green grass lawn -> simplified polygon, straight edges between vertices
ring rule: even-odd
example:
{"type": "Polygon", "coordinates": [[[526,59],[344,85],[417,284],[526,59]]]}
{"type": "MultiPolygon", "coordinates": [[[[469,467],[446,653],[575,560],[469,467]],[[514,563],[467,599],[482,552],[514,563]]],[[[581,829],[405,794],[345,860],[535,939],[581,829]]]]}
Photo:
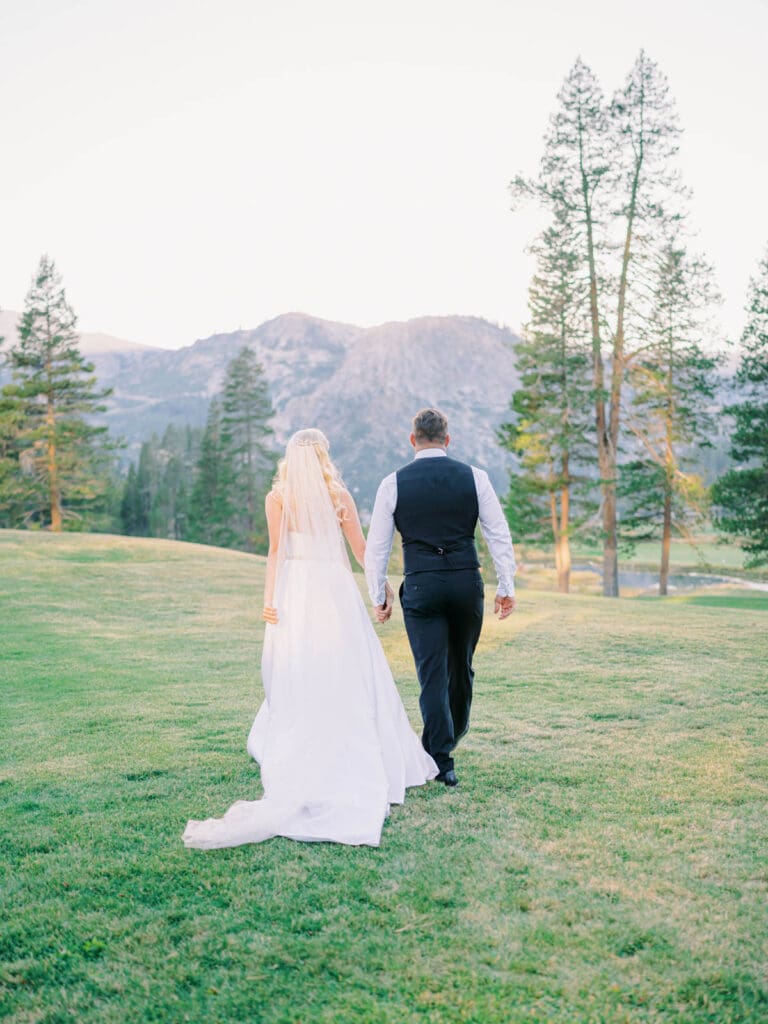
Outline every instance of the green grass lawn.
{"type": "MultiPolygon", "coordinates": [[[[247,555],[161,541],[0,531],[0,745],[2,923],[0,937],[0,1019],[21,1022],[266,1022],[270,1024],[456,1022],[757,1022],[766,1020],[766,825],[768,594],[721,590],[666,600],[622,600],[521,590],[518,610],[507,624],[488,619],[476,660],[476,697],[472,728],[457,752],[458,791],[432,784],[412,792],[386,823],[380,849],[275,841],[208,853],[185,850],[180,839],[187,818],[221,814],[235,799],[259,796],[258,770],[245,753],[245,738],[261,698],[259,675],[262,560],[247,555]]],[[[399,617],[380,632],[412,721],[418,723],[417,688],[399,617]]]]}

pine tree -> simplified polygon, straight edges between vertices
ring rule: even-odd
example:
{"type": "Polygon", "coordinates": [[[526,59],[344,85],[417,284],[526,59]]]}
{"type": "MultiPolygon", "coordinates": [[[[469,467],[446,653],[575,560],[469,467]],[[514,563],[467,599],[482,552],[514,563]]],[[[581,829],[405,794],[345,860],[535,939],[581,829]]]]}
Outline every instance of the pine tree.
{"type": "Polygon", "coordinates": [[[272,430],[268,420],[274,415],[263,370],[251,350],[244,348],[227,367],[222,395],[211,403],[205,430],[201,433],[187,426],[183,433],[170,424],[160,440],[154,435],[142,444],[137,465],[130,467],[123,488],[121,516],[125,533],[189,540],[252,551],[266,549],[267,534],[263,511],[264,497],[269,487],[276,459],[270,445],[272,430]]]}
{"type": "MultiPolygon", "coordinates": [[[[19,438],[23,425],[23,408],[18,387],[11,385],[5,385],[0,390],[0,527],[9,528],[20,525],[24,516],[27,494],[26,482],[20,468],[19,459],[19,438]]],[[[5,339],[0,335],[0,348],[5,339]]]]}
{"type": "Polygon", "coordinates": [[[158,438],[153,434],[150,440],[143,442],[140,451],[136,474],[136,531],[138,536],[151,536],[151,518],[152,506],[157,484],[157,470],[155,452],[158,438]]]}
{"type": "Polygon", "coordinates": [[[24,471],[21,456],[23,446],[22,437],[24,426],[24,406],[18,386],[10,384],[0,388],[0,527],[11,528],[23,526],[30,511],[36,508],[34,497],[35,488],[29,472],[24,471]]]}
{"type": "Polygon", "coordinates": [[[603,544],[603,591],[608,596],[618,596],[618,520],[617,487],[623,385],[635,342],[636,314],[641,309],[644,284],[641,269],[653,247],[659,224],[675,218],[674,208],[681,191],[673,166],[679,132],[665,79],[654,62],[641,52],[624,85],[607,108],[599,84],[588,67],[578,59],[558,95],[559,107],[550,124],[539,174],[535,182],[515,178],[511,187],[514,199],[532,195],[551,210],[569,209],[578,233],[578,254],[588,281],[595,436],[600,479],[603,544]]]}
{"type": "Polygon", "coordinates": [[[140,517],[136,466],[132,462],[129,467],[122,495],[120,510],[121,525],[123,534],[130,536],[140,536],[140,530],[139,521],[140,517]]]}
{"type": "Polygon", "coordinates": [[[189,502],[199,451],[199,431],[188,426],[182,431],[172,424],[166,428],[161,440],[154,434],[142,444],[137,462],[130,465],[123,486],[120,514],[123,532],[127,534],[185,540],[188,530],[189,502]]]}
{"type": "Polygon", "coordinates": [[[221,419],[221,408],[218,400],[214,399],[211,403],[201,444],[195,479],[190,499],[188,539],[202,543],[225,547],[235,546],[237,536],[233,526],[234,510],[231,502],[234,476],[228,451],[222,442],[221,419]]]}
{"type": "Polygon", "coordinates": [[[522,472],[512,478],[505,505],[514,534],[554,544],[559,590],[568,593],[571,567],[570,538],[576,528],[584,523],[591,508],[586,497],[589,489],[588,470],[594,443],[588,438],[591,406],[588,313],[588,281],[577,251],[578,242],[569,210],[560,206],[554,223],[544,232],[533,250],[537,258],[537,270],[529,294],[531,321],[516,349],[517,367],[522,380],[511,401],[515,420],[502,426],[498,434],[502,444],[517,454],[522,472]]]}
{"type": "Polygon", "coordinates": [[[108,486],[109,466],[109,446],[106,427],[93,425],[88,418],[106,410],[102,403],[111,391],[98,389],[93,366],[79,353],[76,320],[53,262],[43,255],[25,302],[25,310],[19,323],[19,340],[11,349],[9,355],[19,396],[24,405],[24,425],[20,437],[20,462],[36,484],[37,506],[35,514],[55,532],[61,531],[65,518],[77,517],[103,500],[108,486]]]}
{"type": "Polygon", "coordinates": [[[172,423],[166,428],[155,454],[157,465],[157,484],[153,498],[150,516],[150,528],[153,536],[182,539],[188,514],[188,491],[186,477],[188,470],[184,462],[183,452],[184,438],[172,423]]]}
{"type": "Polygon", "coordinates": [[[743,539],[743,546],[748,555],[748,565],[755,566],[768,563],[768,249],[760,262],[757,276],[751,280],[747,305],[747,321],[741,338],[742,354],[735,380],[745,397],[726,411],[734,418],[735,426],[731,446],[731,457],[737,465],[715,483],[714,498],[717,505],[716,523],[726,534],[743,539]]]}
{"type": "Polygon", "coordinates": [[[264,513],[264,497],[269,488],[277,457],[272,447],[273,431],[270,422],[274,413],[263,368],[250,348],[244,347],[228,365],[224,382],[222,395],[221,442],[227,453],[235,484],[235,491],[229,501],[235,510],[233,525],[238,546],[250,551],[264,549],[266,541],[266,523],[264,513]]]}
{"type": "Polygon", "coordinates": [[[617,144],[613,191],[618,201],[613,214],[620,244],[620,261],[617,285],[609,307],[613,313],[610,390],[607,404],[603,391],[596,391],[596,416],[598,428],[598,450],[602,483],[604,551],[604,593],[618,597],[618,552],[617,489],[623,388],[626,368],[633,356],[632,335],[640,333],[632,312],[642,307],[644,255],[647,260],[656,242],[676,219],[675,201],[682,193],[673,160],[678,150],[680,130],[666,79],[656,64],[641,51],[623,87],[614,96],[610,110],[612,133],[617,144]]]}
{"type": "MultiPolygon", "coordinates": [[[[538,178],[532,182],[519,177],[512,182],[511,189],[514,200],[533,195],[551,212],[556,223],[564,210],[571,226],[569,245],[578,265],[571,268],[573,274],[585,280],[587,289],[588,333],[591,350],[593,400],[595,408],[595,436],[604,491],[615,475],[608,459],[604,349],[605,321],[603,311],[607,276],[608,224],[611,204],[610,191],[613,153],[608,110],[600,84],[588,66],[578,57],[558,95],[559,106],[550,121],[538,178]]],[[[605,592],[610,593],[611,531],[607,527],[604,533],[605,592]]],[[[603,509],[609,525],[611,509],[604,501],[603,509]]]]}
{"type": "Polygon", "coordinates": [[[177,500],[176,520],[179,539],[187,539],[190,531],[191,503],[191,498],[198,462],[200,455],[203,431],[198,428],[193,428],[187,425],[180,439],[180,446],[178,454],[182,469],[177,500]]]}
{"type": "Polygon", "coordinates": [[[659,255],[650,281],[653,303],[645,328],[645,343],[628,364],[628,380],[633,396],[626,417],[635,442],[635,456],[622,468],[620,493],[628,504],[623,519],[623,536],[632,543],[642,539],[661,539],[659,594],[667,595],[672,531],[691,539],[693,529],[704,522],[708,509],[708,494],[702,477],[694,471],[697,449],[710,446],[715,424],[714,400],[719,381],[715,370],[721,359],[704,351],[701,340],[711,333],[710,315],[717,298],[711,267],[700,258],[690,257],[680,236],[674,235],[659,255]]]}

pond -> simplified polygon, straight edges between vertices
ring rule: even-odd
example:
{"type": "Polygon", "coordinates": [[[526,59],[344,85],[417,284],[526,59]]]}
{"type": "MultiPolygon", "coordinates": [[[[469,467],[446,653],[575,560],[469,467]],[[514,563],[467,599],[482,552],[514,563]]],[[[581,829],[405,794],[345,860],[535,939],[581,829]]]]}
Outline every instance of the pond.
{"type": "MultiPolygon", "coordinates": [[[[668,591],[698,589],[703,587],[727,584],[737,585],[746,589],[768,592],[768,584],[736,577],[697,572],[671,573],[668,583],[668,591]]],[[[619,587],[634,590],[658,590],[659,572],[652,571],[619,569],[619,587]]],[[[572,572],[591,572],[602,578],[602,569],[596,562],[572,566],[572,572]]]]}

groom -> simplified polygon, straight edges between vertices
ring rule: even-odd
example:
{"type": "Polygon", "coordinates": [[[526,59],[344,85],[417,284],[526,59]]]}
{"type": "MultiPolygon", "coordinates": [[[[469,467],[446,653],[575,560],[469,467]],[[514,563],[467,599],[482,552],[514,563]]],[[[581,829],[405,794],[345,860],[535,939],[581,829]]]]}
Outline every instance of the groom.
{"type": "Polygon", "coordinates": [[[478,520],[496,569],[499,584],[493,610],[504,620],[514,609],[515,556],[508,526],[498,499],[484,471],[447,457],[449,437],[446,418],[438,409],[426,408],[415,414],[410,441],[415,450],[414,461],[384,479],[378,489],[368,535],[365,559],[367,585],[380,622],[388,620],[392,611],[391,591],[387,590],[386,572],[395,528],[401,533],[405,575],[400,594],[406,628],[421,689],[420,704],[424,725],[422,744],[438,765],[438,780],[449,786],[457,786],[452,749],[468,730],[473,678],[472,659],[482,626],[484,593],[474,537],[478,520]]]}

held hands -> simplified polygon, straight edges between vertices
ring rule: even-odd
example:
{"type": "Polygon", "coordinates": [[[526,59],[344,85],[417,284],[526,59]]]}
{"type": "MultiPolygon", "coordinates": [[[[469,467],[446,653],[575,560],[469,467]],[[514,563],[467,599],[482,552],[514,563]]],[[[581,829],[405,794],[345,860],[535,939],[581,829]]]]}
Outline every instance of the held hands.
{"type": "Polygon", "coordinates": [[[392,613],[394,597],[394,593],[388,581],[385,584],[385,603],[375,607],[376,617],[379,623],[388,621],[392,613]]]}
{"type": "Polygon", "coordinates": [[[265,605],[263,609],[262,616],[263,621],[273,625],[277,625],[279,620],[277,611],[273,606],[265,605]]]}
{"type": "Polygon", "coordinates": [[[506,619],[514,610],[516,603],[515,598],[507,596],[503,597],[497,594],[494,601],[494,614],[498,614],[500,620],[506,619]]]}

